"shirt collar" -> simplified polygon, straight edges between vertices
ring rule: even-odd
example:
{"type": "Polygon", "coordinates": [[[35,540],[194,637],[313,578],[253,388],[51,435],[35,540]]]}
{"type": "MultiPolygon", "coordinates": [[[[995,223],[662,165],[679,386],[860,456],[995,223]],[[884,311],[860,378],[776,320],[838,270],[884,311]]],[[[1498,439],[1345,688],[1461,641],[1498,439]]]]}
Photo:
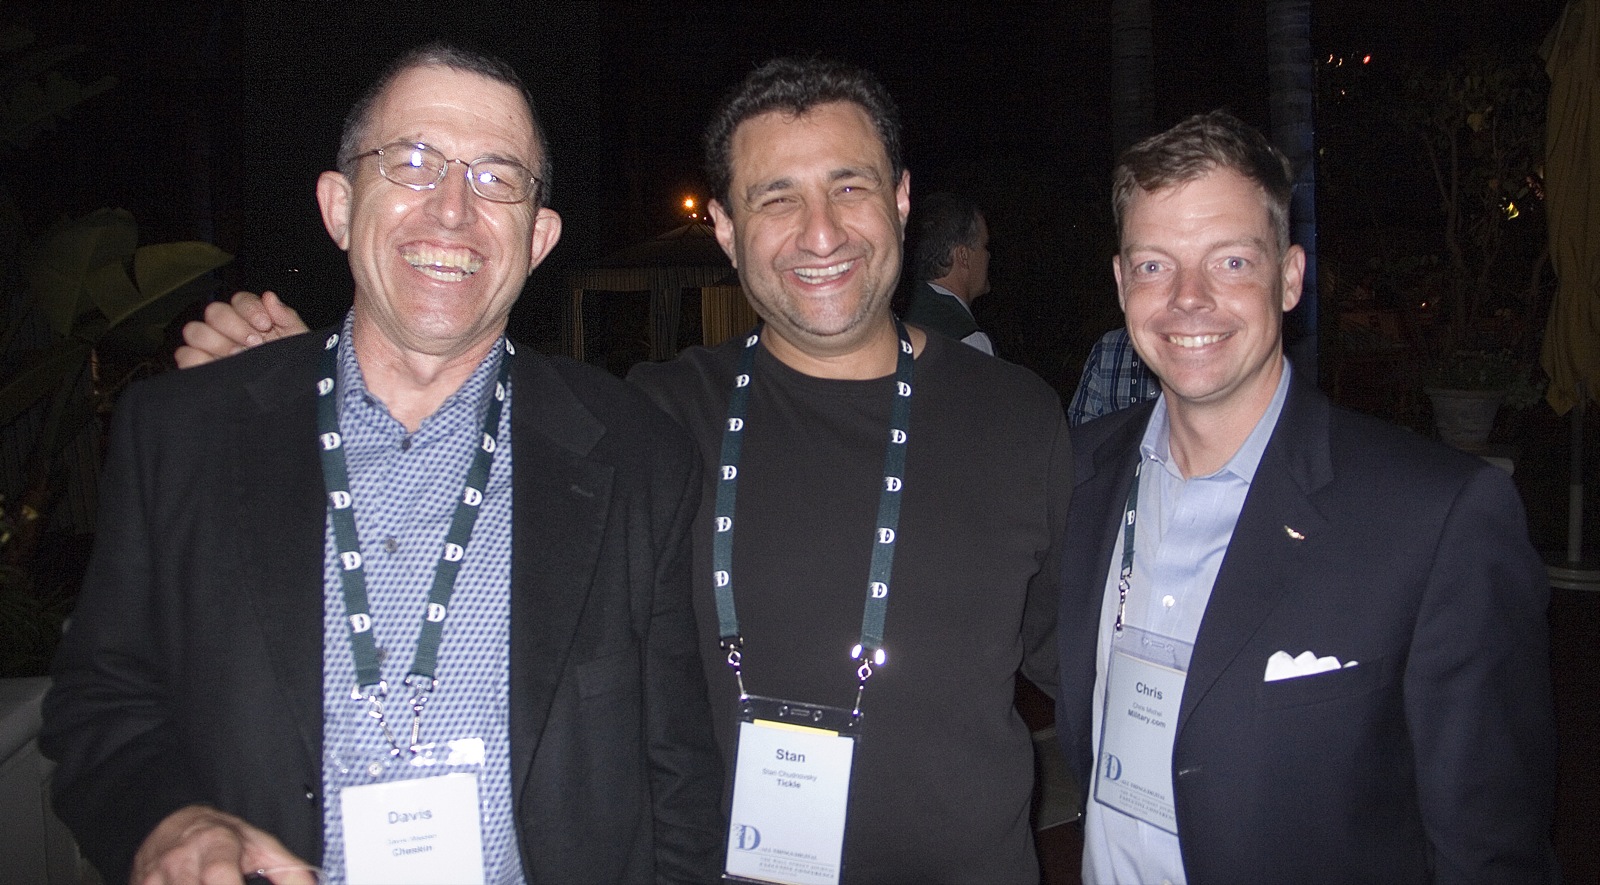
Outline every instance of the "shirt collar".
{"type": "Polygon", "coordinates": [[[924,281],[928,286],[936,292],[940,293],[954,300],[970,315],[972,313],[969,305],[962,299],[950,290],[938,284],[928,281],[924,281]]]}
{"type": "MultiPolygon", "coordinates": [[[[1239,449],[1212,477],[1228,474],[1234,475],[1247,483],[1251,482],[1283,408],[1292,372],[1290,361],[1285,357],[1281,376],[1269,405],[1239,449]]],[[[1168,471],[1181,478],[1181,473],[1172,462],[1170,447],[1170,432],[1165,393],[1158,397],[1140,444],[1141,459],[1155,461],[1168,471]]]]}
{"type": "MultiPolygon", "coordinates": [[[[339,416],[342,423],[351,415],[359,415],[373,410],[393,421],[386,405],[365,387],[364,378],[353,348],[353,308],[345,317],[338,347],[338,372],[336,381],[339,392],[339,416]]],[[[481,417],[493,393],[494,382],[505,348],[503,334],[469,377],[458,389],[443,401],[435,412],[423,421],[417,433],[424,434],[437,417],[449,414],[469,403],[475,404],[473,414],[481,417]]]]}

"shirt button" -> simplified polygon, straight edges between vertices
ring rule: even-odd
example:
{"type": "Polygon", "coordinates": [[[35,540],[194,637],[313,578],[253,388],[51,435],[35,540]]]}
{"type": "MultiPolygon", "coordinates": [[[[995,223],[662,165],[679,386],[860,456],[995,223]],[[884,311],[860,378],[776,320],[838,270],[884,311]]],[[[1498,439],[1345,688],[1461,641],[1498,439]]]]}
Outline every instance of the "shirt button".
{"type": "Polygon", "coordinates": [[[407,451],[411,448],[412,442],[411,437],[408,435],[403,437],[400,444],[401,451],[407,451]]]}
{"type": "Polygon", "coordinates": [[[396,552],[398,548],[398,544],[395,538],[391,537],[384,540],[383,545],[383,549],[388,553],[392,554],[396,552]]]}
{"type": "Polygon", "coordinates": [[[1171,595],[1165,595],[1162,600],[1163,606],[1169,609],[1175,605],[1175,598],[1171,595]]]}

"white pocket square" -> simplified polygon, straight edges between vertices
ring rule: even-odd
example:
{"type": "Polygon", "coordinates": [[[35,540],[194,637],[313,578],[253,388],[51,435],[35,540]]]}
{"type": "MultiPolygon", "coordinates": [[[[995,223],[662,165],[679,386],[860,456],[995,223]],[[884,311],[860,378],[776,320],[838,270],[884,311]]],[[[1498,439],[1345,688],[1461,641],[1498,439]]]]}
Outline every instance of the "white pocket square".
{"type": "Polygon", "coordinates": [[[1266,665],[1264,681],[1269,682],[1301,677],[1338,669],[1353,667],[1357,665],[1356,660],[1342,663],[1334,656],[1319,657],[1309,650],[1293,657],[1283,650],[1273,653],[1269,658],[1266,665]]]}

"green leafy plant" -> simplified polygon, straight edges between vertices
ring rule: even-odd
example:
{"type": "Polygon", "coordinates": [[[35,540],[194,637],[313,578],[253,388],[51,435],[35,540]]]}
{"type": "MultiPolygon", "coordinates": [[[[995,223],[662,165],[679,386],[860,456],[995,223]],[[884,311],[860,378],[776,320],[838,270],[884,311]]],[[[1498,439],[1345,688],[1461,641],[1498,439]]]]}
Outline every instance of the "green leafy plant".
{"type": "Polygon", "coordinates": [[[1546,83],[1536,57],[1531,51],[1471,51],[1443,66],[1415,69],[1405,82],[1397,117],[1424,159],[1439,198],[1437,251],[1414,257],[1411,287],[1436,310],[1439,325],[1432,337],[1432,374],[1480,381],[1471,388],[1508,384],[1507,372],[1527,374],[1525,369],[1504,365],[1531,350],[1531,319],[1540,300],[1541,271],[1545,263],[1541,175],[1546,83]]]}
{"type": "Polygon", "coordinates": [[[1531,366],[1526,360],[1518,359],[1510,349],[1486,350],[1463,350],[1453,351],[1436,360],[1426,379],[1427,387],[1460,390],[1504,391],[1506,395],[1505,405],[1516,408],[1525,407],[1537,402],[1542,392],[1542,385],[1534,381],[1531,366]]]}
{"type": "MultiPolygon", "coordinates": [[[[8,475],[0,508],[0,675],[30,675],[44,670],[74,598],[81,565],[81,538],[45,534],[53,509],[63,499],[69,476],[93,472],[101,418],[128,381],[164,366],[167,325],[203,292],[208,274],[232,258],[215,246],[197,241],[140,245],[138,226],[128,211],[105,208],[78,217],[50,219],[33,205],[25,215],[5,179],[0,179],[0,434],[21,464],[21,476],[8,475]]],[[[61,65],[85,52],[78,46],[40,47],[26,29],[0,25],[0,154],[13,162],[0,165],[19,174],[37,175],[39,159],[30,155],[34,139],[68,117],[81,104],[113,87],[110,76],[81,82],[61,70],[61,65]]]]}

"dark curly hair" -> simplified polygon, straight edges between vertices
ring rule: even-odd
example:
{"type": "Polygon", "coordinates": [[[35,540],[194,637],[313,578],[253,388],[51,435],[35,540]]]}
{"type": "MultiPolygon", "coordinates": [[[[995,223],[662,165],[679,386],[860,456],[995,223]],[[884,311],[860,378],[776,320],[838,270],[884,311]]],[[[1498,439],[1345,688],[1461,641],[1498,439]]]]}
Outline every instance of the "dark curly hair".
{"type": "Polygon", "coordinates": [[[818,105],[836,102],[850,102],[862,108],[871,120],[890,162],[893,182],[899,182],[904,168],[901,157],[899,111],[881,81],[870,72],[839,61],[819,58],[775,58],[760,66],[724,98],[704,134],[706,175],[714,197],[726,207],[732,178],[731,143],[734,132],[743,121],[776,110],[797,118],[818,105]]]}

